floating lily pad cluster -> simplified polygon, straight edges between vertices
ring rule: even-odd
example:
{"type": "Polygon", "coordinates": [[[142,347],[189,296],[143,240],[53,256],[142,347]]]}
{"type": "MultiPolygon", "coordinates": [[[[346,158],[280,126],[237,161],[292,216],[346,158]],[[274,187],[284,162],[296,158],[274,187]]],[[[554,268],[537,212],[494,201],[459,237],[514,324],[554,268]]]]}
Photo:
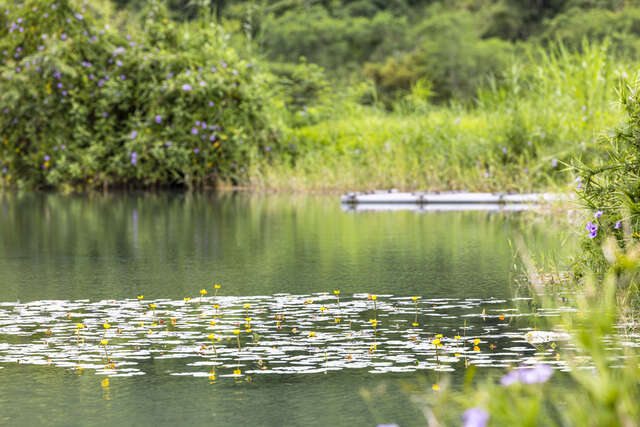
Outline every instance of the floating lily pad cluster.
{"type": "Polygon", "coordinates": [[[199,298],[145,300],[143,296],[127,300],[79,301],[36,301],[25,303],[0,303],[0,363],[38,364],[75,369],[92,369],[101,374],[124,376],[145,374],[146,362],[173,359],[167,366],[166,374],[216,377],[264,374],[302,374],[348,369],[363,369],[373,373],[425,370],[450,371],[470,366],[514,366],[529,360],[542,359],[559,368],[566,366],[555,358],[555,343],[567,339],[563,334],[537,331],[530,327],[516,326],[514,320],[522,317],[558,315],[558,311],[542,310],[533,313],[505,308],[507,301],[492,299],[423,299],[390,295],[376,296],[357,294],[348,297],[335,294],[253,296],[249,297],[209,296],[204,290],[199,298]]]}

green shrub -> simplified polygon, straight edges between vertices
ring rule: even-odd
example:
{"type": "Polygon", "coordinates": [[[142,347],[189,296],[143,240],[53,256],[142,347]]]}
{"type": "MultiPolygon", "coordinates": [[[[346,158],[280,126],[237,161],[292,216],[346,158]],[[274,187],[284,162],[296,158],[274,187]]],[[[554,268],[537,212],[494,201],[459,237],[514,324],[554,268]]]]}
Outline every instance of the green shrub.
{"type": "Polygon", "coordinates": [[[72,185],[83,183],[94,185],[127,183],[153,185],[213,183],[217,180],[238,180],[251,159],[277,147],[272,123],[266,111],[266,86],[270,78],[226,45],[219,28],[204,19],[190,26],[178,25],[167,19],[167,10],[154,1],[144,10],[141,28],[116,21],[108,5],[100,1],[50,0],[26,0],[23,5],[5,0],[0,17],[0,51],[3,55],[0,67],[0,126],[1,130],[0,163],[3,184],[35,187],[72,185]]]}

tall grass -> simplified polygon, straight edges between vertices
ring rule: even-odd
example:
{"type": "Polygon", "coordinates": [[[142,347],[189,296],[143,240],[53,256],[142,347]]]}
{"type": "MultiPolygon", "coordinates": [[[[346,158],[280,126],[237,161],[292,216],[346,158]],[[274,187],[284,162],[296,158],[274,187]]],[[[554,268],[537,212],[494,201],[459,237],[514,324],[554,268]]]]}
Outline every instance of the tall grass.
{"type": "Polygon", "coordinates": [[[283,139],[297,152],[293,158],[260,161],[249,173],[249,184],[255,187],[278,188],[301,190],[325,190],[386,188],[443,190],[450,189],[485,191],[525,191],[564,188],[570,184],[573,177],[561,171],[574,155],[585,160],[598,155],[593,149],[593,142],[600,132],[617,124],[621,113],[613,89],[618,79],[633,67],[610,54],[606,44],[585,43],[580,51],[572,51],[558,43],[546,49],[528,49],[523,61],[514,60],[512,66],[499,78],[490,79],[471,105],[434,105],[429,103],[429,90],[424,85],[417,87],[390,112],[374,107],[355,108],[348,99],[331,105],[331,113],[314,122],[284,130],[283,139]]]}

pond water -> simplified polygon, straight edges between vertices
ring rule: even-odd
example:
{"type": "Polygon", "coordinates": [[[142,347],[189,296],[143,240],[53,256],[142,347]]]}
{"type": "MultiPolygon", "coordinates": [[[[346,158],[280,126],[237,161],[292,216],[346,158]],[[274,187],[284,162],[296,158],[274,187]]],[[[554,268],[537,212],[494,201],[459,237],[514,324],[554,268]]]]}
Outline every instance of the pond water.
{"type": "Polygon", "coordinates": [[[554,364],[555,344],[564,338],[533,331],[551,311],[535,307],[525,288],[514,285],[514,260],[509,242],[517,234],[542,251],[557,251],[562,243],[543,221],[533,225],[519,213],[475,211],[444,212],[386,211],[349,211],[333,196],[288,197],[280,195],[148,193],[120,195],[65,196],[48,194],[0,195],[0,424],[23,425],[205,425],[425,425],[422,410],[410,397],[416,393],[433,393],[432,386],[446,380],[461,384],[467,367],[505,367],[541,360],[554,364]]]}

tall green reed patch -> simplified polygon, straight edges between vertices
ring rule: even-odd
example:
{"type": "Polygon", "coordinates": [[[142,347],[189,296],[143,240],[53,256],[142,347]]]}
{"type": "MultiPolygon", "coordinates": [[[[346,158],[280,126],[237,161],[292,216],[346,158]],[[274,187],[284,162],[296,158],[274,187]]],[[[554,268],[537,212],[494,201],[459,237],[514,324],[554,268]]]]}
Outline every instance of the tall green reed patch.
{"type": "Polygon", "coordinates": [[[278,147],[274,132],[275,127],[266,107],[269,76],[226,44],[224,35],[205,12],[199,21],[180,25],[170,20],[163,4],[154,0],[143,10],[141,23],[116,19],[108,3],[96,1],[56,0],[27,0],[22,3],[3,0],[0,4],[0,114],[0,185],[23,187],[128,184],[142,185],[205,184],[221,180],[240,181],[250,160],[278,147]]]}
{"type": "Polygon", "coordinates": [[[529,50],[526,61],[515,61],[500,80],[489,80],[471,105],[453,104],[441,106],[430,104],[430,85],[423,81],[389,113],[381,109],[361,107],[355,110],[347,99],[333,104],[333,114],[284,131],[283,139],[298,152],[294,162],[275,161],[252,170],[250,180],[254,186],[308,189],[328,189],[392,187],[407,189],[462,189],[482,191],[528,191],[568,186],[574,177],[562,171],[574,155],[588,159],[602,155],[592,142],[601,131],[617,124],[619,111],[612,86],[628,66],[608,53],[607,46],[585,43],[581,52],[571,51],[559,44],[547,50],[529,50]]]}

